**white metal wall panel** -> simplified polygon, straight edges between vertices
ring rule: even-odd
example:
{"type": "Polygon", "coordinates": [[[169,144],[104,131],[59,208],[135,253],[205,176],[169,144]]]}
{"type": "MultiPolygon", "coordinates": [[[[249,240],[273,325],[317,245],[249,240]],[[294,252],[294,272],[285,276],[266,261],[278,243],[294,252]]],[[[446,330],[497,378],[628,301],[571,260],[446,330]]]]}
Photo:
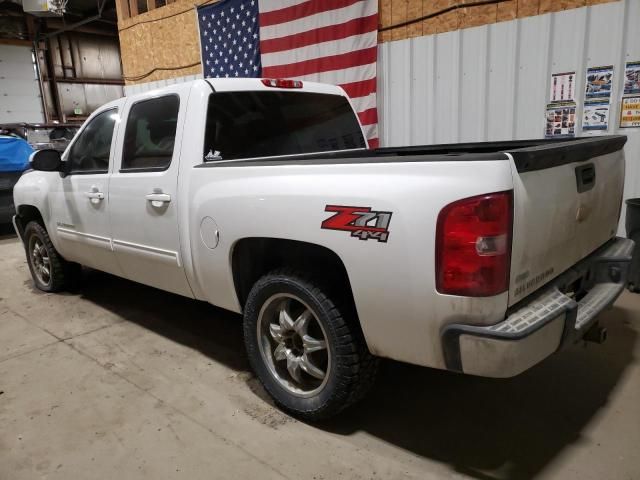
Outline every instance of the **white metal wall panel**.
{"type": "Polygon", "coordinates": [[[409,128],[410,138],[409,144],[422,144],[431,143],[435,137],[435,110],[427,106],[435,104],[435,71],[433,67],[435,59],[435,37],[431,36],[417,38],[412,47],[411,56],[413,73],[412,78],[423,78],[423,84],[418,84],[414,81],[410,82],[411,90],[410,95],[415,108],[412,108],[411,125],[423,125],[422,129],[409,128]]]}
{"type": "MultiPolygon", "coordinates": [[[[442,138],[444,142],[457,142],[460,134],[458,126],[459,89],[460,43],[460,32],[449,32],[438,36],[435,40],[435,74],[436,78],[435,87],[436,94],[435,99],[435,111],[436,115],[435,132],[436,139],[442,138]]],[[[395,75],[402,75],[400,69],[395,75]]]]}
{"type": "MultiPolygon", "coordinates": [[[[619,129],[620,100],[622,95],[625,62],[640,60],[640,0],[623,0],[616,2],[564,11],[435,35],[385,43],[379,46],[379,103],[381,142],[383,146],[538,138],[543,138],[545,107],[548,101],[551,74],[567,71],[576,71],[576,96],[579,119],[583,108],[586,68],[614,64],[614,84],[612,92],[609,130],[607,134],[620,133],[629,136],[626,148],[627,170],[625,198],[640,197],[640,129],[619,129]]],[[[594,132],[582,132],[578,123],[577,135],[599,135],[594,132]]]]}
{"type": "Polygon", "coordinates": [[[515,38],[513,45],[514,56],[517,52],[518,67],[514,74],[517,82],[511,98],[515,98],[516,102],[511,102],[511,113],[513,117],[513,126],[504,138],[522,138],[542,135],[542,129],[541,118],[543,118],[549,87],[549,80],[540,81],[540,72],[548,72],[553,40],[551,33],[552,18],[549,14],[541,16],[532,17],[530,22],[514,23],[516,22],[508,22],[515,38]],[[523,114],[516,115],[516,111],[523,114]]]}
{"type": "Polygon", "coordinates": [[[0,45],[0,123],[29,122],[43,122],[43,116],[39,85],[32,58],[31,48],[27,46],[0,45]]]}
{"type": "Polygon", "coordinates": [[[479,138],[508,139],[512,137],[514,121],[514,103],[510,100],[515,97],[514,92],[516,86],[515,75],[516,70],[514,66],[517,60],[516,54],[517,50],[517,31],[513,22],[496,24],[493,29],[487,29],[489,42],[487,46],[488,51],[487,60],[488,78],[486,90],[483,94],[487,97],[487,114],[479,113],[482,121],[478,118],[475,120],[486,125],[486,129],[479,138]]]}
{"type": "MultiPolygon", "coordinates": [[[[620,50],[620,60],[616,63],[620,66],[624,62],[640,59],[640,27],[638,19],[640,19],[640,0],[628,0],[622,13],[624,34],[622,38],[622,47],[620,50]]],[[[620,129],[617,131],[628,135],[628,141],[626,146],[627,172],[625,180],[625,197],[640,197],[640,129],[620,129]]]]}
{"type": "Polygon", "coordinates": [[[458,112],[460,128],[458,141],[463,142],[471,141],[475,138],[481,138],[485,136],[485,123],[476,121],[486,109],[488,74],[487,62],[488,52],[487,44],[488,38],[488,29],[470,29],[461,31],[460,40],[460,59],[459,96],[458,112]],[[483,93],[479,95],[473,91],[483,93]]]}

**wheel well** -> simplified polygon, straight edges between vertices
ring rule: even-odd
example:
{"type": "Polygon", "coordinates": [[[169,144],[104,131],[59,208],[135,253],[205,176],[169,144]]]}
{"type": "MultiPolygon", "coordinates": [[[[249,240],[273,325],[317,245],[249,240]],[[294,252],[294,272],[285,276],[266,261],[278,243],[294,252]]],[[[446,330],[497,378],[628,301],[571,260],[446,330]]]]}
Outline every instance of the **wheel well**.
{"type": "Polygon", "coordinates": [[[21,234],[24,233],[24,230],[27,224],[32,221],[36,221],[46,228],[42,215],[36,207],[31,205],[19,205],[16,210],[17,215],[16,219],[16,223],[19,229],[21,234]]]}
{"type": "Polygon", "coordinates": [[[355,311],[353,296],[346,268],[338,255],[328,248],[315,244],[299,241],[271,238],[246,238],[237,242],[232,252],[232,265],[234,284],[240,305],[244,307],[249,292],[253,286],[262,276],[278,268],[287,267],[293,268],[309,274],[314,280],[319,282],[327,294],[335,301],[339,302],[344,306],[355,311]]]}

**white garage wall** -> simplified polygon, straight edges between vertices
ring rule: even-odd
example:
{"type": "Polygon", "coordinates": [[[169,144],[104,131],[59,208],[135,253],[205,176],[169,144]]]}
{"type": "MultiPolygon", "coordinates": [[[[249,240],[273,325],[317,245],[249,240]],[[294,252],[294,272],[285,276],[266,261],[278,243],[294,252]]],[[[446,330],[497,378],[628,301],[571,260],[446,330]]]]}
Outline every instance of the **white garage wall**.
{"type": "MultiPolygon", "coordinates": [[[[384,43],[379,46],[378,78],[380,127],[382,146],[536,138],[543,138],[545,105],[548,101],[551,73],[577,71],[576,97],[579,117],[582,113],[586,67],[614,64],[614,82],[609,133],[621,133],[629,136],[626,148],[627,168],[625,197],[640,197],[640,129],[617,129],[624,78],[624,62],[640,60],[640,0],[624,0],[616,2],[407,40],[384,43]]],[[[578,128],[577,135],[594,135],[591,131],[583,134],[578,128]]]]}
{"type": "Polygon", "coordinates": [[[33,63],[31,46],[0,45],[0,123],[8,123],[27,122],[36,123],[44,121],[39,84],[33,63]]]}

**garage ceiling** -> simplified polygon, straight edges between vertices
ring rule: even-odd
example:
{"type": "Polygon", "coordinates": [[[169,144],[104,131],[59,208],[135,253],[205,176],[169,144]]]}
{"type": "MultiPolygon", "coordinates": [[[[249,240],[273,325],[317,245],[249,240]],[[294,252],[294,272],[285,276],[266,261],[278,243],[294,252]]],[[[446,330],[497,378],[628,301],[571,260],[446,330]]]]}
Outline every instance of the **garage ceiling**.
{"type": "MultiPolygon", "coordinates": [[[[89,17],[97,15],[100,11],[101,4],[102,6],[102,18],[107,21],[116,22],[117,19],[114,0],[68,0],[66,6],[65,12],[63,19],[70,21],[77,21],[89,17]]],[[[22,6],[22,0],[0,0],[0,5],[16,4],[22,6]]]]}
{"type": "Polygon", "coordinates": [[[80,17],[85,17],[98,14],[100,7],[100,3],[104,3],[104,7],[102,13],[102,17],[108,20],[116,21],[117,20],[114,0],[69,0],[67,4],[65,17],[69,15],[80,17]]]}

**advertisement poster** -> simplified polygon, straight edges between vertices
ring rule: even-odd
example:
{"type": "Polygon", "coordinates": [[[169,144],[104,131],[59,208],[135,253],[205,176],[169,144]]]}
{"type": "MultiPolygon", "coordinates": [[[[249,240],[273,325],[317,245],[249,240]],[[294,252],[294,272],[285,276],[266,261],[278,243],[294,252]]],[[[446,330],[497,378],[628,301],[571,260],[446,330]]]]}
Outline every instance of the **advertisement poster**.
{"type": "Polygon", "coordinates": [[[552,74],[550,92],[550,102],[553,103],[558,102],[575,101],[575,72],[566,72],[564,73],[560,73],[552,74]]]}
{"type": "Polygon", "coordinates": [[[585,103],[583,114],[583,122],[582,127],[584,131],[608,130],[610,106],[608,101],[603,102],[597,102],[585,103]]]}
{"type": "Polygon", "coordinates": [[[633,94],[640,94],[640,61],[636,62],[626,62],[625,74],[624,95],[633,94]]]}
{"type": "Polygon", "coordinates": [[[636,96],[634,97],[626,97],[622,98],[621,111],[620,128],[640,128],[640,96],[636,96]]]}
{"type": "Polygon", "coordinates": [[[576,104],[571,102],[565,103],[556,103],[548,104],[546,110],[546,118],[545,137],[547,138],[566,137],[571,137],[575,136],[576,104]]]}
{"type": "Polygon", "coordinates": [[[613,66],[604,66],[600,67],[587,68],[585,94],[586,100],[599,99],[609,99],[611,95],[613,75],[613,66]]]}

